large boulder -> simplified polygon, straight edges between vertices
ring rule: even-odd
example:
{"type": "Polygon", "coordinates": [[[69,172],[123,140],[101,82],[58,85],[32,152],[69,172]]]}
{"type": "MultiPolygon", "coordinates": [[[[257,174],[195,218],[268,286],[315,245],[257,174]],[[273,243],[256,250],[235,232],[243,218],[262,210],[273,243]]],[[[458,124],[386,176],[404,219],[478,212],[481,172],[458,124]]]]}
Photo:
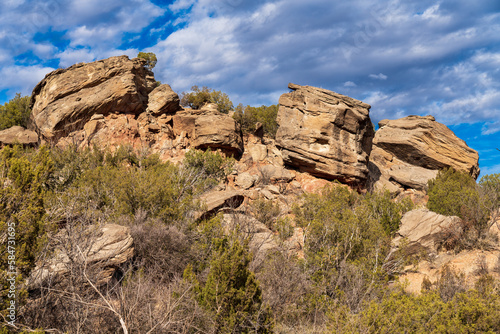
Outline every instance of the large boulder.
{"type": "Polygon", "coordinates": [[[38,142],[38,135],[34,131],[27,130],[20,126],[13,126],[13,127],[0,131],[0,147],[6,145],[21,144],[27,146],[35,146],[38,142]]]}
{"type": "Polygon", "coordinates": [[[31,127],[37,131],[42,137],[51,141],[55,141],[73,131],[82,129],[84,124],[95,114],[107,115],[112,112],[138,114],[145,110],[148,102],[148,95],[156,85],[152,72],[145,68],[145,60],[137,58],[131,60],[126,56],[118,56],[90,63],[82,63],[74,65],[66,69],[59,69],[50,73],[34,88],[31,99],[31,127]]]}
{"type": "Polygon", "coordinates": [[[162,84],[157,87],[149,94],[148,99],[148,106],[147,111],[156,116],[163,114],[172,114],[180,109],[180,101],[178,95],[171,88],[168,84],[162,84]]]}
{"type": "Polygon", "coordinates": [[[243,143],[240,126],[233,118],[226,114],[218,112],[215,105],[210,103],[198,110],[186,109],[176,113],[173,117],[173,130],[176,136],[188,137],[190,146],[199,149],[205,149],[220,150],[230,155],[239,157],[242,153],[244,148],[243,143]]]}
{"type": "Polygon", "coordinates": [[[98,284],[107,284],[118,268],[132,258],[134,253],[133,240],[127,227],[114,224],[108,224],[97,229],[91,228],[64,230],[59,233],[53,239],[56,243],[52,257],[43,262],[37,264],[36,268],[32,271],[28,284],[29,289],[37,289],[46,284],[61,284],[68,275],[81,276],[84,269],[87,275],[91,275],[90,280],[98,284]]]}
{"type": "Polygon", "coordinates": [[[285,163],[313,175],[328,179],[337,179],[344,183],[355,184],[364,183],[368,176],[368,157],[370,153],[374,131],[369,115],[370,105],[343,95],[327,90],[319,88],[289,84],[289,88],[294,91],[281,95],[279,102],[279,109],[277,119],[279,126],[276,137],[276,143],[282,150],[285,163]]]}
{"type": "Polygon", "coordinates": [[[422,251],[435,254],[442,245],[447,242],[446,238],[451,236],[458,237],[461,232],[461,218],[454,216],[446,216],[435,213],[426,209],[417,209],[405,213],[401,220],[400,227],[393,241],[394,247],[400,247],[403,240],[407,242],[406,254],[417,254],[422,251]]]}
{"type": "Polygon", "coordinates": [[[451,167],[456,170],[468,172],[474,179],[479,175],[478,158],[478,153],[469,147],[446,126],[435,121],[433,116],[408,116],[397,120],[384,120],[379,123],[380,129],[376,132],[373,142],[373,149],[370,156],[370,168],[372,183],[375,188],[386,188],[390,190],[408,188],[420,190],[426,190],[428,180],[436,177],[438,170],[451,167]]]}

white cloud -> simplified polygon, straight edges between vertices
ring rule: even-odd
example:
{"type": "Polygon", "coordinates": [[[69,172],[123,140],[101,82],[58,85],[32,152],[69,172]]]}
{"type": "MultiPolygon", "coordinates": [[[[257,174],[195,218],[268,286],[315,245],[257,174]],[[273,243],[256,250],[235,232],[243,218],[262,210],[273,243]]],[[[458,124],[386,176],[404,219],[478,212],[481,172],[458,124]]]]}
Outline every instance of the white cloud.
{"type": "Polygon", "coordinates": [[[346,81],[343,86],[346,87],[355,87],[357,86],[354,82],[350,81],[346,81]]]}
{"type": "Polygon", "coordinates": [[[378,75],[374,74],[370,74],[369,77],[373,79],[382,80],[386,80],[388,78],[387,75],[382,74],[384,73],[379,73],[378,75]]]}
{"type": "Polygon", "coordinates": [[[31,93],[36,84],[43,79],[45,75],[54,70],[53,68],[38,66],[13,66],[0,69],[0,76],[3,80],[0,81],[0,90],[6,89],[9,90],[9,94],[13,96],[15,93],[19,92],[23,95],[31,95],[31,93]],[[11,85],[13,81],[17,84],[15,86],[11,85]]]}

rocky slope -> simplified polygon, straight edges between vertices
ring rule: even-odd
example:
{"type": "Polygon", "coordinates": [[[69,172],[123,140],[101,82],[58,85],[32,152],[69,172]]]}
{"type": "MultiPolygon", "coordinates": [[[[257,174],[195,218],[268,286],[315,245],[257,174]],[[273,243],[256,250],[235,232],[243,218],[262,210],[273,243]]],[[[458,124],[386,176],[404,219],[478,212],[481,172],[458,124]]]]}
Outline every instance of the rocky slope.
{"type": "MultiPolygon", "coordinates": [[[[369,115],[370,106],[358,100],[320,88],[290,84],[292,92],[281,95],[277,120],[279,126],[275,140],[263,137],[258,125],[255,133],[243,136],[238,123],[231,116],[219,112],[216,105],[208,104],[198,110],[180,107],[178,95],[167,84],[157,85],[152,73],[145,68],[143,60],[121,56],[89,63],[83,63],[49,73],[34,89],[31,99],[32,113],[29,131],[18,127],[0,131],[0,144],[47,142],[59,146],[75,145],[81,148],[99,146],[114,150],[121,145],[127,145],[143,153],[158,153],[163,160],[181,161],[186,151],[192,148],[219,150],[237,158],[234,173],[215,190],[202,196],[206,210],[194,213],[196,219],[208,217],[222,210],[227,228],[233,227],[235,221],[246,222],[249,233],[255,233],[250,245],[259,259],[263,259],[263,252],[277,247],[274,234],[264,225],[250,218],[244,209],[252,201],[259,199],[275,200],[279,203],[283,214],[289,214],[291,206],[302,192],[318,192],[333,179],[362,191],[388,189],[394,195],[419,194],[424,200],[428,180],[434,178],[440,169],[448,167],[466,171],[476,178],[479,174],[478,153],[470,148],[449,129],[431,117],[410,116],[397,120],[384,120],[379,123],[380,129],[375,133],[369,115]],[[234,216],[227,214],[235,210],[234,216]]],[[[437,252],[438,239],[456,220],[419,212],[416,218],[407,217],[399,235],[410,241],[415,249],[437,252]]],[[[298,256],[304,244],[304,231],[296,227],[293,237],[285,244],[298,256]]]]}

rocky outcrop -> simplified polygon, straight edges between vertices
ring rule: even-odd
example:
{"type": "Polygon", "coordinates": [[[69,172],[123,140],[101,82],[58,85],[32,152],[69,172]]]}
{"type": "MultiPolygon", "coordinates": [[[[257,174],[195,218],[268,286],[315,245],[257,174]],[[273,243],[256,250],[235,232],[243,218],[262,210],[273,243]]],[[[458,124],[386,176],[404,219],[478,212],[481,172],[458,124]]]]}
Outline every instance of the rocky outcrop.
{"type": "Polygon", "coordinates": [[[20,126],[14,126],[10,128],[0,131],[0,147],[7,145],[21,144],[25,146],[34,146],[38,144],[38,135],[34,131],[27,130],[20,126]]]}
{"type": "Polygon", "coordinates": [[[131,60],[126,56],[119,56],[87,64],[83,63],[49,73],[33,90],[31,101],[32,112],[30,127],[38,133],[42,141],[48,141],[59,146],[76,145],[80,147],[91,147],[95,144],[113,150],[122,145],[129,146],[139,152],[158,153],[163,160],[181,158],[187,149],[192,148],[219,150],[233,156],[240,156],[243,151],[243,143],[239,125],[231,116],[218,112],[216,104],[208,104],[198,110],[180,108],[178,95],[166,84],[157,86],[153,73],[146,69],[144,60],[136,58],[131,60]]]}
{"type": "Polygon", "coordinates": [[[107,115],[113,112],[135,114],[139,114],[145,110],[148,100],[148,95],[153,89],[156,84],[152,72],[146,69],[144,60],[137,58],[131,60],[126,56],[118,56],[90,63],[82,63],[74,65],[66,69],[60,69],[47,74],[43,80],[34,88],[31,99],[31,126],[43,137],[49,140],[54,141],[82,127],[95,114],[107,115]]]}
{"type": "Polygon", "coordinates": [[[28,283],[29,289],[36,289],[50,281],[51,284],[56,284],[64,282],[65,276],[70,273],[74,276],[82,276],[83,272],[71,272],[86,269],[86,275],[92,275],[89,279],[98,284],[106,284],[111,278],[117,269],[132,258],[134,253],[133,240],[127,227],[114,224],[108,224],[95,231],[90,227],[82,231],[68,231],[64,230],[59,233],[53,239],[57,241],[54,251],[54,255],[43,263],[39,263],[32,272],[28,283]]]}
{"type": "Polygon", "coordinates": [[[369,116],[370,105],[325,89],[289,84],[289,88],[294,91],[281,96],[279,102],[279,109],[277,119],[279,126],[276,137],[276,143],[282,150],[283,158],[286,164],[313,175],[329,179],[337,179],[344,183],[357,184],[362,183],[368,178],[368,157],[370,153],[374,131],[369,116]]]}
{"type": "Polygon", "coordinates": [[[157,87],[149,94],[148,99],[148,104],[147,111],[156,116],[163,114],[172,114],[180,109],[180,101],[178,96],[171,88],[168,84],[162,84],[157,87]]]}
{"type": "Polygon", "coordinates": [[[458,237],[461,231],[460,218],[453,216],[446,216],[435,213],[426,209],[417,209],[408,212],[402,217],[400,227],[393,241],[394,246],[399,247],[403,239],[407,242],[405,253],[409,255],[418,253],[424,251],[428,253],[437,253],[439,247],[446,242],[445,238],[451,235],[455,235],[458,237]]]}
{"type": "Polygon", "coordinates": [[[396,193],[408,188],[420,190],[426,190],[428,180],[436,177],[438,170],[449,167],[470,173],[475,179],[479,175],[478,158],[478,153],[467,146],[465,142],[457,137],[451,130],[444,125],[435,121],[434,117],[409,116],[398,120],[384,120],[379,123],[379,129],[376,133],[373,142],[373,149],[370,156],[370,173],[372,187],[376,189],[386,188],[392,192],[396,193]]]}
{"type": "Polygon", "coordinates": [[[199,200],[201,205],[201,210],[194,213],[194,217],[196,220],[203,219],[208,219],[212,216],[216,214],[220,210],[226,208],[234,209],[238,207],[243,203],[244,197],[241,192],[232,190],[224,191],[216,191],[218,190],[206,193],[201,196],[199,200]]]}

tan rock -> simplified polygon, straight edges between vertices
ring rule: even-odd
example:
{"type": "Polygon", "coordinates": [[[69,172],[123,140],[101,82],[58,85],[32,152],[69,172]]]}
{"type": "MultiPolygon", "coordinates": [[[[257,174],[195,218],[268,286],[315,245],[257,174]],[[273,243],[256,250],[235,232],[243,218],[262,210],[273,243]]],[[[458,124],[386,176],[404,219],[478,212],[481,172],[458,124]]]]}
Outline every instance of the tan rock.
{"type": "Polygon", "coordinates": [[[162,84],[157,87],[149,94],[148,99],[148,104],[147,111],[156,116],[163,114],[172,114],[180,109],[179,101],[180,102],[178,95],[171,88],[168,84],[162,84]]]}
{"type": "Polygon", "coordinates": [[[134,253],[133,240],[127,227],[114,224],[107,224],[98,229],[94,232],[91,228],[78,232],[72,231],[59,233],[55,238],[58,242],[55,248],[53,257],[43,263],[38,263],[35,269],[33,270],[28,282],[29,289],[36,289],[42,287],[46,282],[61,283],[68,274],[75,275],[82,275],[82,272],[72,272],[73,268],[87,264],[87,271],[97,276],[92,277],[92,281],[102,284],[106,284],[111,278],[116,270],[123,264],[127,262],[132,258],[134,253]],[[68,242],[72,247],[67,247],[68,242]],[[68,253],[73,250],[75,253],[68,253]]]}
{"type": "MultiPolygon", "coordinates": [[[[377,132],[373,141],[374,146],[388,153],[384,159],[375,156],[381,152],[375,149],[370,158],[370,161],[391,160],[395,158],[400,160],[394,164],[403,163],[433,171],[449,167],[470,173],[475,179],[479,175],[478,158],[478,153],[467,146],[465,142],[457,137],[451,130],[444,125],[435,121],[433,117],[410,116],[397,120],[384,120],[379,123],[380,128],[377,132]]],[[[414,180],[419,187],[431,176],[432,172],[426,173],[421,169],[409,170],[403,173],[417,173],[419,180],[414,180]]],[[[392,176],[399,168],[392,167],[393,171],[387,173],[392,176]]],[[[383,163],[378,168],[385,169],[383,163]]],[[[409,181],[404,177],[399,179],[409,181]]]]}
{"type": "Polygon", "coordinates": [[[422,251],[429,253],[437,253],[438,249],[446,241],[444,238],[451,232],[456,230],[459,234],[461,230],[460,224],[462,220],[458,217],[452,216],[446,216],[435,213],[426,209],[417,209],[408,212],[402,217],[400,227],[392,243],[397,247],[400,246],[403,239],[407,239],[407,254],[416,254],[422,251]]]}
{"type": "Polygon", "coordinates": [[[255,181],[255,177],[251,175],[247,172],[245,172],[240,174],[236,177],[235,184],[238,186],[243,189],[248,189],[253,186],[255,181]]]}
{"type": "Polygon", "coordinates": [[[239,124],[232,118],[225,114],[220,113],[216,114],[204,114],[195,118],[194,135],[192,141],[189,142],[193,147],[201,149],[210,148],[214,150],[219,149],[231,155],[240,156],[243,151],[243,141],[241,135],[241,130],[239,124]]]}
{"type": "Polygon", "coordinates": [[[13,126],[13,127],[0,131],[0,146],[7,145],[20,144],[30,146],[34,146],[38,144],[38,135],[34,131],[27,130],[20,126],[13,126]]]}
{"type": "Polygon", "coordinates": [[[77,130],[81,130],[84,124],[89,121],[94,114],[101,114],[106,115],[114,112],[138,114],[145,110],[149,94],[155,85],[153,74],[144,67],[146,61],[136,58],[131,60],[126,56],[118,56],[90,63],[82,63],[74,65],[66,69],[59,69],[50,73],[34,88],[31,99],[31,126],[44,138],[54,141],[77,130]]]}
{"type": "Polygon", "coordinates": [[[242,192],[233,190],[219,191],[215,190],[204,194],[199,199],[202,206],[202,210],[194,213],[194,217],[196,220],[203,219],[208,219],[212,216],[216,214],[220,209],[227,208],[231,208],[233,209],[239,207],[243,203],[244,197],[242,192]]]}
{"type": "Polygon", "coordinates": [[[284,94],[280,97],[278,114],[277,119],[279,127],[276,137],[276,144],[281,148],[285,163],[313,175],[329,179],[337,179],[345,183],[364,183],[368,176],[368,169],[367,164],[374,132],[369,116],[369,105],[360,101],[324,89],[290,84],[291,93],[284,94]]]}

